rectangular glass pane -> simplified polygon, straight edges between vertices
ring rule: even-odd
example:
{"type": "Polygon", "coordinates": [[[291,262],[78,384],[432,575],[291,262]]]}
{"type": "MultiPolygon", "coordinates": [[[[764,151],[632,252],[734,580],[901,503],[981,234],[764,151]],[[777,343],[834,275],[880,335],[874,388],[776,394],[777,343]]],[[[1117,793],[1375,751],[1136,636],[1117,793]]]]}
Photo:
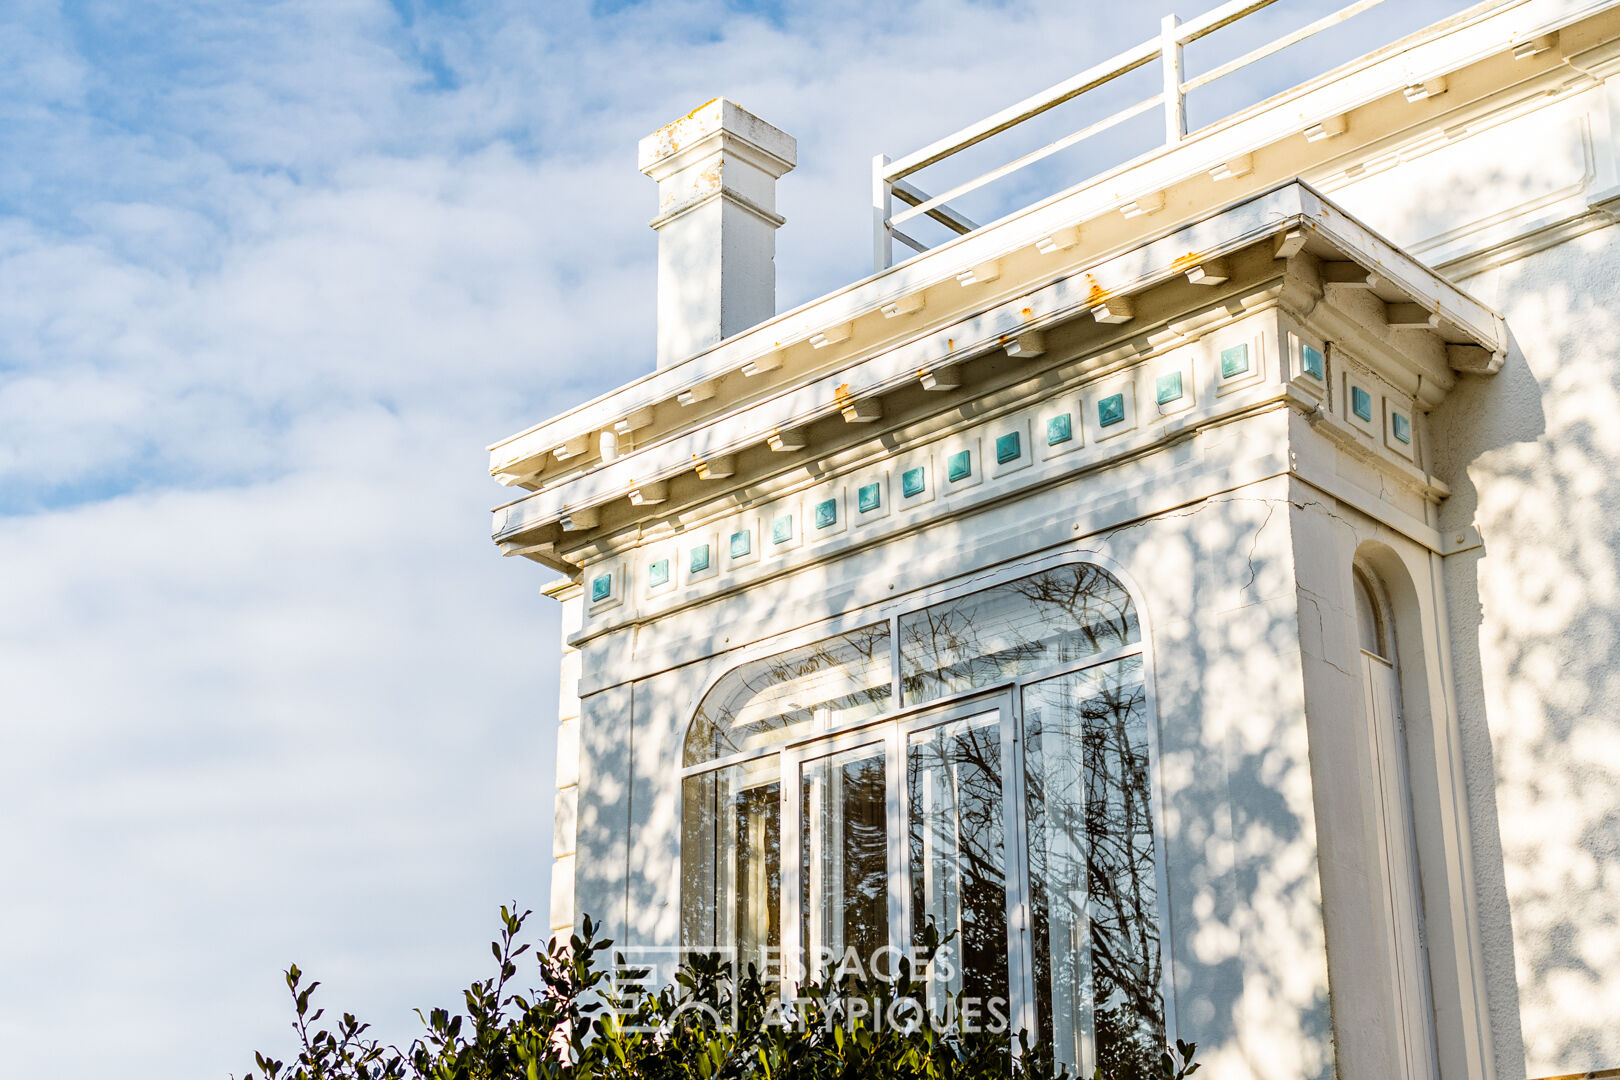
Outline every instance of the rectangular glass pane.
{"type": "Polygon", "coordinates": [[[1127,592],[1106,570],[1090,564],[1071,564],[1006,583],[900,617],[899,622],[902,688],[907,703],[914,704],[985,686],[1034,671],[1082,659],[1139,640],[1138,620],[1127,592]]]}
{"type": "Polygon", "coordinates": [[[780,945],[781,850],[779,758],[771,757],[690,777],[683,782],[682,913],[684,943],[734,950],[740,972],[755,963],[763,975],[780,945]]]}
{"type": "Polygon", "coordinates": [[[887,794],[884,746],[880,745],[859,748],[804,764],[802,771],[801,869],[803,886],[802,931],[810,975],[819,977],[834,969],[852,952],[862,971],[869,971],[880,950],[888,946],[887,794]]]}
{"type": "Polygon", "coordinates": [[[1008,1012],[1008,947],[1000,718],[997,711],[919,731],[909,738],[907,764],[912,905],[912,939],[914,948],[926,940],[930,926],[944,942],[935,956],[929,984],[932,1009],[943,1011],[946,995],[963,994],[963,1001],[988,1023],[1008,1012]]]}
{"type": "Polygon", "coordinates": [[[1026,687],[1023,708],[1033,966],[1039,1039],[1050,1043],[1056,1062],[1088,1075],[1095,1066],[1118,1076],[1151,1073],[1165,1041],[1157,880],[1148,747],[1148,716],[1139,655],[1026,687]]]}

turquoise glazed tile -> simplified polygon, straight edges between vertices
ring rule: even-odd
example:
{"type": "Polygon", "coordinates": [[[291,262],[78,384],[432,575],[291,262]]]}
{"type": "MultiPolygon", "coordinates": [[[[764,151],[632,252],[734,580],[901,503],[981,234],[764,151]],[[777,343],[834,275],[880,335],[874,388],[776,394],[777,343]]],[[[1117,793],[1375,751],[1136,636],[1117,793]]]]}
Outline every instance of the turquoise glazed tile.
{"type": "Polygon", "coordinates": [[[1156,400],[1159,405],[1164,405],[1181,399],[1183,395],[1183,380],[1181,371],[1174,371],[1158,377],[1156,384],[1156,400]]]}
{"type": "Polygon", "coordinates": [[[947,460],[947,475],[950,482],[957,482],[967,479],[972,473],[971,451],[965,449],[952,454],[947,460]]]}
{"type": "Polygon", "coordinates": [[[1409,418],[1400,412],[1392,412],[1392,431],[1395,438],[1404,444],[1411,444],[1411,426],[1409,418]]]}
{"type": "Polygon", "coordinates": [[[710,548],[708,544],[703,544],[692,547],[690,551],[689,572],[695,574],[708,570],[710,563],[710,548]]]}
{"type": "Polygon", "coordinates": [[[995,444],[996,458],[998,464],[1005,464],[1014,460],[1021,456],[1021,438],[1019,432],[1014,431],[1002,435],[998,437],[995,444]]]}
{"type": "Polygon", "coordinates": [[[649,587],[657,587],[667,584],[670,579],[670,564],[668,558],[654,561],[648,565],[648,581],[649,587]]]}
{"type": "Polygon", "coordinates": [[[1249,371],[1249,347],[1247,343],[1234,346],[1224,350],[1220,353],[1221,375],[1222,379],[1228,379],[1249,371]]]}
{"type": "Polygon", "coordinates": [[[785,514],[775,518],[772,525],[771,536],[773,544],[779,545],[791,541],[793,534],[793,518],[791,514],[785,514]]]}
{"type": "Polygon", "coordinates": [[[901,479],[901,489],[904,498],[913,498],[922,494],[926,488],[926,477],[924,467],[918,466],[903,472],[901,479]]]}
{"type": "Polygon", "coordinates": [[[1105,427],[1122,422],[1125,417],[1125,406],[1123,393],[1108,396],[1098,401],[1098,418],[1100,426],[1105,427]]]}
{"type": "Polygon", "coordinates": [[[608,573],[597,576],[592,580],[591,589],[592,602],[598,602],[608,599],[612,593],[612,574],[608,573]]]}
{"type": "Polygon", "coordinates": [[[751,553],[751,530],[741,530],[731,534],[729,542],[729,552],[732,559],[744,558],[751,553]]]}
{"type": "Polygon", "coordinates": [[[1305,373],[1319,380],[1325,379],[1325,360],[1322,352],[1310,345],[1302,345],[1302,368],[1305,373]]]}
{"type": "Polygon", "coordinates": [[[857,499],[859,512],[866,513],[879,509],[881,505],[881,488],[879,483],[874,482],[861,486],[858,490],[857,499]]]}
{"type": "Polygon", "coordinates": [[[1062,444],[1071,440],[1072,436],[1072,420],[1069,412],[1048,418],[1046,425],[1046,441],[1049,446],[1062,444]]]}
{"type": "Polygon", "coordinates": [[[1351,391],[1352,403],[1351,401],[1353,414],[1364,421],[1372,421],[1372,401],[1369,392],[1358,386],[1354,386],[1351,391]]]}
{"type": "Polygon", "coordinates": [[[813,514],[814,525],[818,530],[829,528],[837,523],[837,499],[826,499],[816,504],[813,514]]]}

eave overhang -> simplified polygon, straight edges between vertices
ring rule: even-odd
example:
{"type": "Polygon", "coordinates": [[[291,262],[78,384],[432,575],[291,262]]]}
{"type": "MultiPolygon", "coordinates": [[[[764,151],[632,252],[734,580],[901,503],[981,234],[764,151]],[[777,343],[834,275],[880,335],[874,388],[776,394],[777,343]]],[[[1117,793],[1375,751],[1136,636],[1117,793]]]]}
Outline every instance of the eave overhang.
{"type": "MultiPolygon", "coordinates": [[[[506,554],[521,554],[566,571],[574,566],[554,549],[570,533],[583,542],[604,508],[622,500],[656,505],[667,482],[693,472],[707,480],[730,480],[735,455],[766,442],[776,448],[813,423],[838,416],[853,424],[880,418],[884,394],[933,378],[950,380],[951,368],[1000,348],[1016,355],[1038,352],[1041,331],[1077,318],[1112,324],[1130,320],[1132,299],[1174,280],[1217,279],[1221,260],[1263,244],[1281,260],[1300,255],[1333,273],[1316,275],[1319,298],[1322,276],[1356,288],[1361,306],[1390,327],[1431,335],[1444,345],[1445,364],[1406,357],[1408,390],[1428,408],[1438,402],[1460,371],[1490,374],[1500,367],[1509,344],[1503,318],[1299,181],[1293,181],[1213,213],[953,321],[729,409],[722,398],[708,414],[652,443],[587,468],[494,510],[493,535],[506,554]]],[[[605,425],[640,408],[639,381],[586,407],[605,425]]],[[[1361,336],[1371,352],[1381,346],[1367,334],[1364,319],[1344,319],[1344,333],[1361,336]]],[[[806,327],[817,325],[814,307],[805,310],[806,327]]],[[[843,313],[832,303],[827,310],[836,319],[843,313]]]]}

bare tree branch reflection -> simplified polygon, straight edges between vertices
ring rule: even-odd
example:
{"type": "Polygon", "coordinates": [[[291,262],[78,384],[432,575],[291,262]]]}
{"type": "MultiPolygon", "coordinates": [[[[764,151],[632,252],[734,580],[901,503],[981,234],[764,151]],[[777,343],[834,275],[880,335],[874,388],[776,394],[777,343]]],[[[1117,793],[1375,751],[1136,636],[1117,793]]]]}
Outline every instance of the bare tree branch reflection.
{"type": "Polygon", "coordinates": [[[882,714],[892,699],[889,625],[881,623],[742,665],[727,675],[706,695],[697,712],[685,746],[684,764],[696,765],[809,732],[818,721],[825,726],[850,723],[882,714]]]}
{"type": "MultiPolygon", "coordinates": [[[[778,754],[737,758],[807,734],[844,730],[893,709],[892,650],[898,646],[902,692],[907,703],[924,702],[1087,661],[1141,641],[1138,617],[1123,586],[1100,566],[1073,563],[900,616],[897,642],[884,622],[740,666],[715,685],[700,704],[684,750],[687,766],[719,765],[686,778],[683,823],[683,939],[736,946],[745,957],[781,942],[782,829],[801,830],[799,918],[804,946],[840,955],[852,948],[864,964],[889,943],[887,750],[874,744],[807,761],[800,776],[783,777],[778,754]],[[801,820],[781,821],[781,783],[801,784],[801,820]]],[[[1097,1066],[1120,1075],[1153,1072],[1166,1035],[1143,659],[1138,653],[1028,685],[1023,692],[1022,764],[1032,945],[1024,954],[1034,975],[1037,1036],[1060,1066],[1097,1066]]],[[[1002,769],[1002,709],[930,726],[909,736],[905,751],[913,937],[919,940],[930,923],[949,936],[958,975],[942,992],[984,1001],[1009,998],[1009,957],[1007,815],[1019,809],[1002,769]]]]}
{"type": "Polygon", "coordinates": [[[948,947],[956,952],[953,965],[962,973],[950,988],[979,1003],[1008,998],[1006,891],[1004,840],[1004,800],[1001,769],[999,712],[982,717],[946,724],[912,736],[907,766],[910,809],[909,834],[912,875],[914,940],[920,940],[930,919],[942,933],[957,935],[948,947]]]}
{"type": "Polygon", "coordinates": [[[1017,580],[900,618],[902,690],[908,703],[921,702],[999,682],[1036,670],[1078,660],[1139,640],[1139,627],[1132,603],[1122,586],[1105,570],[1090,564],[1071,564],[1017,580]]]}
{"type": "Polygon", "coordinates": [[[1036,939],[1037,1011],[1042,1033],[1055,1039],[1061,1060],[1074,1056],[1090,1021],[1097,1065],[1126,1074],[1155,1061],[1165,1039],[1157,886],[1144,694],[1139,656],[1100,668],[1060,677],[1030,687],[1025,698],[1025,769],[1033,918],[1036,939]]]}

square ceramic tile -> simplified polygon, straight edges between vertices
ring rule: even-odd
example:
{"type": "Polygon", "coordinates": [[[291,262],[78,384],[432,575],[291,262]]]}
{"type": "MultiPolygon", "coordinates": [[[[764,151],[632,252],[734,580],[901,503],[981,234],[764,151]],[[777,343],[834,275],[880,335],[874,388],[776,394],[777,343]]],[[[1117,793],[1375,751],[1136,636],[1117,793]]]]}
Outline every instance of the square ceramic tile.
{"type": "Polygon", "coordinates": [[[1231,380],[1249,373],[1251,369],[1250,347],[1248,343],[1240,343],[1222,350],[1219,357],[1221,380],[1231,380]]]}
{"type": "Polygon", "coordinates": [[[1136,427],[1133,384],[1116,382],[1096,389],[1087,395],[1091,411],[1087,422],[1092,425],[1095,440],[1100,441],[1131,431],[1136,427]]]}
{"type": "Polygon", "coordinates": [[[1216,394],[1223,394],[1253,385],[1262,378],[1264,339],[1236,340],[1226,337],[1224,344],[1220,344],[1214,356],[1216,394]]]}
{"type": "Polygon", "coordinates": [[[649,591],[659,590],[669,585],[672,579],[670,559],[666,556],[649,561],[647,568],[647,586],[649,591]]]}
{"type": "Polygon", "coordinates": [[[718,546],[718,537],[713,533],[689,536],[681,543],[678,570],[685,584],[709,579],[716,576],[719,570],[721,553],[718,546]]]}
{"type": "Polygon", "coordinates": [[[1028,466],[1032,460],[1028,419],[1018,418],[992,423],[989,429],[991,433],[991,460],[988,464],[992,476],[1001,476],[1028,466]]]}
{"type": "Polygon", "coordinates": [[[1041,459],[1050,459],[1074,451],[1083,445],[1081,417],[1073,409],[1074,402],[1070,400],[1063,403],[1072,407],[1039,417],[1036,421],[1033,441],[1041,459]]]}
{"type": "Polygon", "coordinates": [[[590,570],[586,575],[586,598],[590,611],[595,612],[613,607],[621,602],[623,592],[621,578],[623,572],[622,567],[610,563],[590,570]]]}
{"type": "Polygon", "coordinates": [[[1116,393],[1098,398],[1098,423],[1100,428],[1106,428],[1125,421],[1125,403],[1123,393],[1116,393]]]}
{"type": "Polygon", "coordinates": [[[885,477],[880,476],[857,483],[854,498],[854,517],[856,525],[864,525],[881,519],[888,514],[887,481],[885,477]]]}
{"type": "Polygon", "coordinates": [[[647,595],[655,596],[674,589],[679,570],[678,563],[680,548],[668,543],[661,543],[647,549],[641,574],[641,582],[647,595]]]}
{"type": "Polygon", "coordinates": [[[843,533],[847,525],[846,511],[841,484],[814,490],[805,500],[803,531],[806,541],[813,543],[843,533]]]}
{"type": "Polygon", "coordinates": [[[736,525],[727,530],[726,546],[728,565],[736,566],[754,562],[759,556],[755,526],[750,522],[736,525]]]}
{"type": "Polygon", "coordinates": [[[1320,400],[1325,397],[1327,390],[1325,353],[1322,347],[1311,343],[1291,332],[1286,335],[1287,355],[1284,360],[1284,370],[1289,373],[1289,380],[1297,390],[1312,398],[1320,400]]]}
{"type": "Polygon", "coordinates": [[[790,550],[797,545],[799,538],[799,524],[795,505],[780,507],[767,515],[766,535],[764,541],[769,552],[774,553],[790,550]]]}
{"type": "Polygon", "coordinates": [[[1149,369],[1154,406],[1157,413],[1162,416],[1192,408],[1195,402],[1191,349],[1181,349],[1162,359],[1158,365],[1149,369]]]}
{"type": "Polygon", "coordinates": [[[1343,379],[1344,392],[1341,400],[1344,419],[1357,428],[1377,439],[1384,436],[1385,421],[1381,414],[1381,402],[1377,384],[1372,378],[1352,369],[1346,368],[1343,379]]]}
{"type": "Polygon", "coordinates": [[[942,456],[940,488],[944,494],[949,495],[977,485],[982,480],[983,466],[979,452],[979,440],[974,438],[947,443],[942,456]]]}
{"type": "Polygon", "coordinates": [[[713,546],[708,543],[700,543],[689,548],[688,571],[691,576],[697,576],[712,570],[714,566],[714,557],[713,546]]]}
{"type": "Polygon", "coordinates": [[[1392,451],[1410,460],[1415,459],[1414,436],[1411,415],[1403,405],[1391,400],[1387,402],[1388,408],[1388,424],[1385,443],[1392,451]]]}
{"type": "Polygon", "coordinates": [[[933,499],[935,485],[935,476],[929,457],[908,457],[901,460],[897,466],[898,505],[903,510],[923,505],[933,499]]]}
{"type": "Polygon", "coordinates": [[[1321,382],[1325,382],[1326,375],[1325,368],[1325,356],[1321,349],[1307,343],[1300,343],[1300,371],[1302,375],[1307,376],[1321,382]]]}

